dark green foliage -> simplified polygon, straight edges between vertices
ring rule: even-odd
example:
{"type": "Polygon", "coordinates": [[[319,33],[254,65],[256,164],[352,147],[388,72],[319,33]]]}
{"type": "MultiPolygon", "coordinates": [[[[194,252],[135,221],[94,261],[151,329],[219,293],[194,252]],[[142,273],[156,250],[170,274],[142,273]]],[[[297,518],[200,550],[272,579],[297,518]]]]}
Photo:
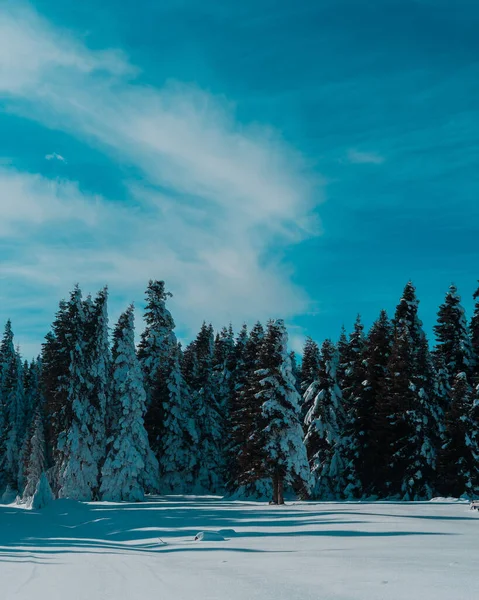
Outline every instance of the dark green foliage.
{"type": "Polygon", "coordinates": [[[364,433],[361,454],[358,466],[358,477],[362,484],[363,494],[368,495],[375,494],[380,483],[380,463],[378,459],[382,453],[383,436],[381,419],[378,415],[378,409],[385,404],[384,395],[386,391],[385,380],[387,376],[392,344],[392,325],[385,311],[381,311],[379,318],[372,326],[368,334],[365,349],[365,355],[364,359],[366,375],[363,388],[361,406],[361,416],[364,428],[364,433]]]}
{"type": "Polygon", "coordinates": [[[464,494],[470,497],[476,496],[479,492],[479,452],[477,435],[478,425],[477,416],[477,409],[474,405],[474,394],[465,374],[461,372],[456,378],[452,389],[451,404],[446,416],[445,430],[445,442],[439,454],[439,465],[438,490],[441,495],[459,497],[464,494]]]}
{"type": "Polygon", "coordinates": [[[263,452],[257,441],[257,434],[260,428],[261,410],[261,404],[256,395],[259,388],[259,380],[257,372],[260,366],[259,357],[264,341],[264,329],[259,321],[252,329],[248,337],[245,326],[241,331],[236,344],[237,352],[237,368],[236,383],[231,405],[229,429],[230,440],[228,452],[228,475],[227,486],[230,492],[236,492],[243,489],[245,494],[255,496],[258,492],[256,484],[266,476],[263,464],[263,452]]]}
{"type": "Polygon", "coordinates": [[[474,360],[469,332],[463,307],[455,285],[451,285],[446,295],[444,303],[439,308],[437,325],[434,328],[437,340],[436,352],[443,355],[445,364],[448,374],[449,385],[452,386],[456,376],[463,371],[469,377],[473,375],[474,360]]]}

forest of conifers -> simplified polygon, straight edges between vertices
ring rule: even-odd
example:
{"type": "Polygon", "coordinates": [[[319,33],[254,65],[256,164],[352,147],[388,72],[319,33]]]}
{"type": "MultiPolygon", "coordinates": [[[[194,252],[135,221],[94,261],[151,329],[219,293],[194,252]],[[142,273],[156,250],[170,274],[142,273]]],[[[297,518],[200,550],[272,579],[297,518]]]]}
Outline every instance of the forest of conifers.
{"type": "Polygon", "coordinates": [[[435,331],[436,345],[431,348],[422,327],[414,285],[407,283],[392,320],[383,310],[367,333],[358,317],[350,336],[343,331],[337,344],[328,339],[320,345],[308,337],[299,367],[289,347],[284,321],[278,319],[234,332],[230,325],[215,333],[212,326],[204,323],[196,338],[184,348],[177,342],[164,281],[150,281],[146,293],[146,305],[140,343],[135,345],[134,308],[129,306],[109,333],[106,288],[93,297],[83,298],[78,286],[62,301],[38,358],[28,363],[15,346],[11,321],[7,322],[0,349],[0,492],[5,500],[11,498],[26,502],[45,494],[82,500],[142,500],[147,493],[213,493],[245,498],[262,498],[282,503],[284,490],[301,498],[333,499],[384,498],[414,500],[437,496],[474,497],[479,491],[479,293],[472,318],[468,323],[455,286],[451,286],[439,311],[435,331]]]}

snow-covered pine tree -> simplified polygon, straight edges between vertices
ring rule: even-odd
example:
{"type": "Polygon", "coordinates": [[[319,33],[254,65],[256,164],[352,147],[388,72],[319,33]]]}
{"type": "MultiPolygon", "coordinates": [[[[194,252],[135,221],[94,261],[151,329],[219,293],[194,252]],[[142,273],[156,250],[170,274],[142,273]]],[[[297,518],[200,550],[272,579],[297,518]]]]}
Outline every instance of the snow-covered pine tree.
{"type": "Polygon", "coordinates": [[[342,393],[345,424],[344,425],[344,438],[343,443],[345,447],[344,457],[345,461],[345,471],[344,475],[347,484],[343,494],[348,498],[359,498],[362,494],[362,482],[360,476],[364,463],[363,452],[365,448],[365,442],[370,438],[371,417],[368,399],[365,393],[365,383],[367,376],[365,356],[366,352],[366,342],[364,334],[364,327],[358,314],[353,330],[342,353],[342,379],[338,381],[342,393]]]}
{"type": "Polygon", "coordinates": [[[422,471],[424,489],[417,494],[417,481],[416,466],[410,463],[410,480],[406,471],[404,481],[414,481],[406,497],[413,497],[413,493],[418,497],[430,498],[437,484],[437,458],[444,433],[444,413],[437,383],[437,375],[435,371],[433,358],[425,334],[421,340],[417,349],[417,364],[416,373],[412,381],[418,399],[419,407],[415,412],[416,424],[416,445],[421,447],[417,464],[422,471]]]}
{"type": "Polygon", "coordinates": [[[296,353],[295,351],[290,351],[289,356],[291,364],[291,368],[296,390],[300,396],[300,400],[302,403],[301,382],[301,374],[300,369],[298,365],[296,353]]]}
{"type": "Polygon", "coordinates": [[[196,422],[199,441],[198,456],[198,463],[196,471],[196,484],[198,491],[203,491],[217,492],[222,486],[222,477],[224,473],[225,457],[224,433],[225,423],[224,416],[215,380],[215,375],[213,367],[214,347],[214,334],[212,325],[203,324],[196,338],[186,349],[184,353],[183,367],[185,371],[185,378],[189,384],[192,391],[192,397],[193,409],[196,416],[196,422]]]}
{"type": "Polygon", "coordinates": [[[229,327],[223,327],[219,333],[215,337],[213,357],[213,366],[219,398],[220,405],[225,416],[228,414],[230,402],[234,387],[236,353],[235,348],[234,332],[230,323],[229,327]]]}
{"type": "Polygon", "coordinates": [[[68,400],[68,390],[71,344],[73,337],[70,332],[70,326],[67,300],[61,300],[51,330],[46,336],[42,346],[41,361],[41,372],[40,385],[45,404],[47,452],[47,464],[54,467],[54,493],[58,492],[58,467],[60,463],[60,456],[58,452],[58,441],[61,433],[67,431],[71,418],[71,407],[68,400]]]}
{"type": "Polygon", "coordinates": [[[38,510],[43,508],[55,500],[54,496],[52,491],[47,477],[45,473],[42,473],[41,475],[33,496],[29,504],[32,509],[38,510]]]}
{"type": "Polygon", "coordinates": [[[256,372],[259,377],[259,390],[256,395],[261,403],[261,429],[258,437],[264,452],[265,468],[273,482],[273,502],[280,504],[284,503],[283,491],[285,483],[293,487],[298,494],[305,497],[310,493],[310,476],[306,451],[303,441],[303,433],[300,421],[300,397],[295,387],[287,345],[288,338],[284,322],[280,319],[268,321],[266,334],[260,351],[260,369],[256,372]]]}
{"type": "Polygon", "coordinates": [[[436,392],[439,404],[444,415],[449,410],[451,399],[451,387],[449,383],[449,378],[444,355],[441,353],[434,352],[432,356],[433,360],[435,374],[436,388],[436,392]]]}
{"type": "Polygon", "coordinates": [[[312,491],[313,497],[324,499],[336,499],[344,497],[344,493],[347,486],[346,473],[345,419],[342,396],[337,379],[337,369],[339,358],[337,349],[331,340],[325,340],[322,345],[317,380],[310,387],[307,393],[315,392],[311,407],[306,416],[305,421],[307,428],[305,443],[314,483],[312,491]]]}
{"type": "Polygon", "coordinates": [[[345,385],[344,380],[346,372],[348,367],[349,358],[349,343],[347,333],[344,324],[341,328],[339,339],[337,344],[338,356],[338,364],[336,373],[337,377],[338,384],[341,390],[342,390],[345,385]]]}
{"type": "Polygon", "coordinates": [[[146,328],[142,335],[138,355],[142,366],[147,394],[147,412],[145,423],[149,435],[150,445],[159,463],[161,489],[170,492],[174,491],[178,493],[191,491],[197,459],[198,440],[190,391],[184,379],[180,366],[180,350],[174,332],[175,322],[165,303],[173,295],[166,291],[164,281],[150,281],[146,293],[146,307],[145,314],[146,328]]]}
{"type": "Polygon", "coordinates": [[[476,497],[479,493],[479,452],[477,434],[478,425],[473,391],[465,373],[459,373],[456,377],[452,390],[451,404],[446,416],[446,441],[439,455],[438,478],[438,492],[445,496],[459,497],[465,495],[471,498],[476,497]]]}
{"type": "Polygon", "coordinates": [[[383,436],[381,431],[383,424],[378,417],[378,408],[384,404],[384,395],[386,390],[385,379],[388,374],[388,366],[392,344],[392,326],[386,312],[382,310],[378,318],[373,324],[368,334],[365,349],[366,378],[364,383],[363,398],[363,415],[369,415],[369,430],[364,436],[361,454],[362,461],[359,467],[359,475],[363,488],[363,495],[377,495],[380,481],[378,469],[378,458],[383,450],[381,443],[383,436]]]}
{"type": "Polygon", "coordinates": [[[9,486],[13,490],[19,490],[18,476],[21,445],[23,441],[23,431],[25,418],[24,409],[23,364],[19,353],[14,346],[14,337],[10,321],[7,321],[2,341],[0,347],[1,366],[0,375],[0,400],[2,404],[2,417],[3,425],[0,442],[0,477],[2,486],[9,486]]]}
{"type": "Polygon", "coordinates": [[[165,290],[165,282],[160,280],[150,280],[145,294],[146,302],[144,317],[146,327],[142,334],[138,350],[138,356],[144,375],[145,388],[147,393],[147,407],[151,402],[150,395],[153,391],[158,369],[168,358],[171,348],[175,346],[177,342],[174,332],[175,325],[172,315],[166,307],[166,301],[172,297],[171,293],[165,290]]]}
{"type": "Polygon", "coordinates": [[[440,306],[438,314],[438,321],[434,328],[437,340],[436,352],[443,355],[449,378],[449,384],[452,386],[457,374],[464,372],[469,377],[473,376],[474,359],[472,346],[464,310],[461,304],[461,299],[455,285],[451,285],[446,295],[444,303],[440,306]]]}
{"type": "Polygon", "coordinates": [[[102,481],[100,493],[104,500],[116,500],[141,501],[146,493],[158,492],[159,474],[158,463],[150,447],[144,423],[146,396],[141,369],[136,353],[134,338],[134,309],[131,305],[120,317],[114,331],[113,337],[114,341],[112,353],[113,357],[113,372],[112,389],[113,403],[121,407],[120,417],[108,443],[108,453],[102,469],[102,481]]]}
{"type": "Polygon", "coordinates": [[[94,462],[97,466],[98,479],[92,491],[93,497],[97,498],[99,494],[101,467],[106,457],[105,451],[107,432],[107,412],[109,408],[110,398],[111,360],[109,341],[108,314],[108,291],[105,286],[97,295],[93,302],[89,297],[84,303],[85,321],[85,375],[88,394],[88,425],[92,438],[92,445],[91,450],[94,462]]]}
{"type": "Polygon", "coordinates": [[[318,345],[311,337],[307,337],[304,346],[301,367],[301,389],[304,394],[309,387],[317,378],[319,367],[320,353],[318,345]]]}
{"type": "Polygon", "coordinates": [[[301,368],[301,389],[302,397],[300,401],[300,405],[301,421],[305,436],[307,432],[307,426],[305,420],[306,416],[311,408],[317,393],[317,384],[319,375],[320,355],[320,350],[318,344],[308,336],[304,344],[301,368]]]}
{"type": "Polygon", "coordinates": [[[160,459],[160,447],[162,443],[161,438],[164,432],[164,421],[163,406],[164,396],[167,391],[165,368],[170,354],[177,343],[174,332],[175,324],[172,316],[166,305],[167,299],[173,295],[166,291],[164,281],[150,280],[146,292],[146,303],[144,317],[146,327],[142,334],[138,350],[138,354],[144,377],[145,390],[147,395],[147,411],[145,422],[149,437],[151,447],[158,459],[160,459]]]}
{"type": "Polygon", "coordinates": [[[478,387],[479,383],[479,287],[473,295],[474,302],[475,301],[473,317],[471,318],[470,329],[470,335],[474,361],[473,374],[473,384],[478,387]]]}
{"type": "Polygon", "coordinates": [[[232,401],[228,433],[229,431],[227,488],[229,492],[243,497],[262,498],[270,496],[271,492],[271,481],[265,469],[262,443],[257,434],[261,427],[261,400],[256,396],[259,389],[259,382],[261,378],[259,374],[261,349],[264,341],[264,329],[260,322],[256,322],[248,337],[244,326],[237,341],[238,350],[236,386],[232,401]]]}
{"type": "Polygon", "coordinates": [[[192,490],[195,483],[195,472],[198,460],[198,435],[192,407],[191,394],[181,372],[180,363],[180,349],[178,344],[171,348],[165,365],[158,372],[159,381],[154,393],[163,396],[163,433],[160,435],[158,461],[159,459],[161,489],[171,492],[184,493],[192,490]]]}
{"type": "Polygon", "coordinates": [[[22,432],[20,439],[22,440],[20,447],[19,460],[19,473],[18,477],[19,485],[19,491],[24,490],[26,483],[26,474],[31,453],[31,440],[33,433],[34,424],[37,411],[43,410],[43,399],[40,386],[41,370],[41,361],[38,359],[30,362],[25,361],[23,369],[24,377],[24,420],[22,432]]]}
{"type": "Polygon", "coordinates": [[[378,470],[377,491],[381,496],[398,497],[408,500],[422,499],[430,497],[434,480],[435,457],[433,451],[435,430],[432,423],[429,403],[431,399],[425,391],[425,386],[421,379],[426,362],[424,356],[427,342],[418,315],[418,302],[414,286],[409,282],[406,286],[401,300],[396,310],[394,322],[393,344],[388,364],[388,373],[383,382],[384,388],[380,396],[380,402],[376,408],[377,445],[379,462],[378,470]]]}
{"type": "Polygon", "coordinates": [[[88,382],[88,362],[86,356],[86,320],[84,306],[80,289],[77,285],[72,292],[67,307],[67,333],[63,334],[68,342],[64,351],[69,353],[68,373],[66,381],[62,382],[66,387],[66,399],[64,424],[67,428],[59,433],[57,444],[57,458],[58,496],[87,501],[93,500],[98,483],[98,465],[94,451],[95,443],[91,429],[91,412],[88,382]]]}
{"type": "Polygon", "coordinates": [[[46,445],[44,431],[44,416],[40,407],[36,409],[35,417],[31,429],[31,435],[28,446],[29,450],[25,475],[26,484],[23,493],[24,500],[33,497],[41,477],[42,473],[46,472],[47,468],[46,445]]]}

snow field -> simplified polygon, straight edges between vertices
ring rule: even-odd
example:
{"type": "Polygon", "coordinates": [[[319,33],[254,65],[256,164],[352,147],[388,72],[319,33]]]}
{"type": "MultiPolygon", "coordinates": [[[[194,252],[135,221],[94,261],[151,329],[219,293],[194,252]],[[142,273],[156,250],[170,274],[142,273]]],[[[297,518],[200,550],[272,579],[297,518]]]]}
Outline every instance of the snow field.
{"type": "Polygon", "coordinates": [[[443,500],[420,503],[294,503],[281,507],[258,503],[227,501],[214,497],[170,497],[150,498],[144,503],[79,503],[69,500],[58,500],[41,511],[29,510],[13,505],[0,506],[0,600],[88,600],[139,600],[148,597],[172,600],[470,600],[479,597],[479,576],[477,566],[479,551],[479,513],[469,510],[468,503],[443,500]],[[200,531],[205,533],[203,541],[194,539],[200,531]]]}

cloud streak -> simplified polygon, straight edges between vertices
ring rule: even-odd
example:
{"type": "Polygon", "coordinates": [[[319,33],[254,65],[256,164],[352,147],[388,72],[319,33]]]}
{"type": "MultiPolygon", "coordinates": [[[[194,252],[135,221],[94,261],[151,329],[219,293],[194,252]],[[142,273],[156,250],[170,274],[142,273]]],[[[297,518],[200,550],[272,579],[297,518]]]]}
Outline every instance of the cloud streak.
{"type": "MultiPolygon", "coordinates": [[[[314,210],[321,197],[318,182],[308,172],[301,155],[284,143],[277,132],[265,127],[238,123],[232,104],[194,87],[171,83],[160,89],[142,86],[134,78],[137,68],[130,64],[123,53],[115,50],[93,51],[67,33],[57,30],[28,8],[14,9],[0,2],[0,93],[9,111],[33,119],[53,129],[64,130],[108,154],[112,159],[141,171],[141,181],[126,181],[130,200],[122,204],[110,198],[86,196],[74,182],[54,181],[9,169],[0,170],[0,188],[8,209],[0,230],[0,242],[16,239],[1,269],[11,283],[6,309],[13,310],[15,285],[35,286],[42,306],[50,305],[76,280],[91,288],[107,282],[123,296],[139,297],[148,277],[165,278],[175,294],[174,304],[179,320],[190,333],[205,317],[219,325],[230,319],[251,321],[276,315],[289,316],[304,310],[308,302],[305,294],[291,283],[290,273],[274,256],[273,247],[296,243],[319,232],[314,210]]],[[[52,152],[46,159],[64,161],[62,156],[52,152]]]]}
{"type": "Polygon", "coordinates": [[[355,149],[351,149],[348,151],[347,158],[348,162],[352,164],[370,164],[379,165],[385,163],[385,159],[382,155],[373,152],[369,152],[359,151],[355,149]]]}
{"type": "Polygon", "coordinates": [[[48,161],[53,161],[51,160],[62,162],[66,164],[66,162],[67,162],[65,158],[59,154],[55,152],[53,152],[53,153],[45,155],[45,159],[48,161]]]}

